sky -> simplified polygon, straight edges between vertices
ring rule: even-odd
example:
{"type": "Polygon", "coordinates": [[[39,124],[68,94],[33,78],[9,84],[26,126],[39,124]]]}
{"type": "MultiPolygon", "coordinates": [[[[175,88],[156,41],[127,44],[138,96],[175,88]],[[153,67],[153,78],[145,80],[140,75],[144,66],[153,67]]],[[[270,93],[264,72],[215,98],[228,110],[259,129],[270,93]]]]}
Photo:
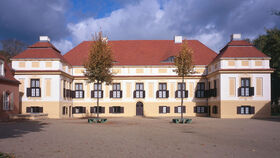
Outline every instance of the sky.
{"type": "Polygon", "coordinates": [[[265,33],[267,29],[276,28],[280,29],[280,17],[272,14],[272,10],[280,10],[280,0],[0,0],[0,40],[11,39],[21,40],[28,45],[30,45],[38,41],[40,35],[45,35],[50,37],[52,43],[64,54],[76,46],[83,41],[91,40],[94,34],[100,31],[111,40],[172,40],[176,34],[185,38],[198,40],[213,50],[217,52],[230,40],[230,35],[234,33],[241,33],[243,38],[255,39],[260,35],[265,33]]]}

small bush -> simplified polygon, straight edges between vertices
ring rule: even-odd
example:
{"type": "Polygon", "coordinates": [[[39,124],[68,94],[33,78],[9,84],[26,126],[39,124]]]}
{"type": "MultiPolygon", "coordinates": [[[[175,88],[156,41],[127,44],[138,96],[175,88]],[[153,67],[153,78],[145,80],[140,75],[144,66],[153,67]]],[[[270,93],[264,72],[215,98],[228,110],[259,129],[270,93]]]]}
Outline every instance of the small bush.
{"type": "Polygon", "coordinates": [[[9,154],[0,152],[0,158],[15,158],[15,155],[13,154],[9,154]]]}

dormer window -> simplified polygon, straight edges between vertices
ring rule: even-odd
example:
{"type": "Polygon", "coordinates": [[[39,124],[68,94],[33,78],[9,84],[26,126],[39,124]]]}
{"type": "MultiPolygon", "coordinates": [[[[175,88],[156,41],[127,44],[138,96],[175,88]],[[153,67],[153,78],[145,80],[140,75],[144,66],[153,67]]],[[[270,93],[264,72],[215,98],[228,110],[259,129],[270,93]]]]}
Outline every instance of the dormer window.
{"type": "Polygon", "coordinates": [[[175,56],[171,56],[166,59],[161,62],[165,63],[174,63],[175,56]]]}
{"type": "Polygon", "coordinates": [[[0,60],[0,76],[4,76],[5,75],[4,70],[4,61],[2,60],[0,60]]]}

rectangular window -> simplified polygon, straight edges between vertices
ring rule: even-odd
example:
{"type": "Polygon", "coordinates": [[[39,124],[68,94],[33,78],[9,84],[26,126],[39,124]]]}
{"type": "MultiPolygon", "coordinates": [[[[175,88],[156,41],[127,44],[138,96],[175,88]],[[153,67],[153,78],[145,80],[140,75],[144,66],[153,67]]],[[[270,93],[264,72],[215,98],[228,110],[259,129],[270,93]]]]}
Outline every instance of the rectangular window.
{"type": "Polygon", "coordinates": [[[182,106],[178,106],[174,107],[174,112],[177,113],[181,113],[181,112],[185,113],[186,111],[186,107],[184,106],[180,107],[182,106]]]}
{"type": "Polygon", "coordinates": [[[157,92],[157,98],[168,98],[169,96],[169,91],[167,89],[167,84],[165,83],[159,83],[159,90],[157,92]]]}
{"type": "Polygon", "coordinates": [[[26,113],[43,113],[43,107],[36,106],[32,106],[30,107],[26,107],[26,113]]]}
{"type": "Polygon", "coordinates": [[[63,82],[63,96],[65,99],[66,95],[66,87],[65,89],[66,85],[66,81],[64,79],[63,82]]]}
{"type": "Polygon", "coordinates": [[[194,108],[194,112],[197,113],[208,113],[208,106],[195,106],[194,108]]]}
{"type": "Polygon", "coordinates": [[[0,75],[3,76],[4,76],[4,61],[0,60],[0,75]]]}
{"type": "Polygon", "coordinates": [[[73,107],[72,113],[75,114],[87,113],[86,112],[86,107],[78,106],[77,107],[73,107]]]}
{"type": "Polygon", "coordinates": [[[136,83],[136,90],[134,92],[134,98],[145,98],[144,84],[142,83],[136,83]]]}
{"type": "Polygon", "coordinates": [[[8,93],[4,91],[3,92],[3,110],[9,110],[10,104],[10,100],[9,93],[8,93]]]}
{"type": "Polygon", "coordinates": [[[249,96],[250,81],[250,78],[241,78],[241,96],[249,96]]]}
{"type": "Polygon", "coordinates": [[[94,86],[94,90],[90,93],[92,93],[91,96],[93,98],[98,98],[96,97],[100,98],[103,98],[103,94],[102,85],[99,83],[95,83],[94,86]]]}
{"type": "Polygon", "coordinates": [[[186,84],[184,83],[178,83],[177,88],[177,90],[175,92],[175,97],[178,98],[182,98],[180,97],[187,98],[188,96],[188,91],[186,91],[186,84]]]}
{"type": "Polygon", "coordinates": [[[118,106],[114,106],[109,108],[109,113],[124,113],[124,107],[118,106]]]}
{"type": "Polygon", "coordinates": [[[122,98],[122,92],[120,87],[120,83],[113,83],[113,89],[114,90],[110,91],[110,98],[122,98]]]}
{"type": "Polygon", "coordinates": [[[81,83],[75,83],[75,98],[84,98],[83,84],[81,83]]]}
{"type": "Polygon", "coordinates": [[[170,113],[170,107],[168,106],[159,106],[159,113],[162,114],[170,113]]]}
{"type": "Polygon", "coordinates": [[[239,106],[241,107],[237,107],[237,114],[247,115],[250,114],[254,114],[255,113],[255,109],[254,106],[239,106]]]}
{"type": "Polygon", "coordinates": [[[196,97],[199,98],[204,98],[205,96],[205,83],[201,82],[197,83],[196,97]]]}
{"type": "Polygon", "coordinates": [[[40,80],[38,79],[31,79],[30,88],[31,93],[30,91],[31,94],[29,95],[32,97],[40,97],[41,96],[40,91],[41,93],[40,84],[40,80]]]}
{"type": "Polygon", "coordinates": [[[101,113],[105,113],[105,107],[99,106],[99,108],[96,107],[98,106],[93,106],[95,107],[91,107],[90,110],[91,113],[97,113],[97,109],[99,109],[98,112],[101,113]]]}

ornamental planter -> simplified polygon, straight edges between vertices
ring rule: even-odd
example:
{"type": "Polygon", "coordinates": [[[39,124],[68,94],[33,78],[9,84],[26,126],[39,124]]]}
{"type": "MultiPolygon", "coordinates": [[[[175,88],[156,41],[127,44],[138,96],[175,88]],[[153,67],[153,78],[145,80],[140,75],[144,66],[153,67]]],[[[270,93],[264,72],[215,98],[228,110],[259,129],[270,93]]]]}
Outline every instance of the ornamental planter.
{"type": "Polygon", "coordinates": [[[105,123],[107,120],[107,118],[88,118],[88,123],[105,123]]]}
{"type": "Polygon", "coordinates": [[[176,118],[171,120],[173,121],[172,122],[177,124],[181,123],[179,124],[190,124],[192,121],[192,119],[186,118],[180,119],[182,118],[176,118]]]}

